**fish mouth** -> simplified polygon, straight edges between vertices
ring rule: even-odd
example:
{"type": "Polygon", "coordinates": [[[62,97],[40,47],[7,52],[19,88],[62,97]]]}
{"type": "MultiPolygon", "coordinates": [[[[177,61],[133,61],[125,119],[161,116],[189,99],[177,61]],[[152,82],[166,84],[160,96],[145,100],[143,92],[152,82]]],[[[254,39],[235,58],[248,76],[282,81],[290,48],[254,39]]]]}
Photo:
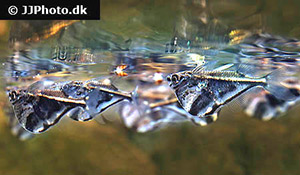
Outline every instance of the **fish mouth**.
{"type": "Polygon", "coordinates": [[[173,75],[168,75],[166,78],[168,82],[171,82],[171,76],[173,75]]]}
{"type": "Polygon", "coordinates": [[[171,81],[169,84],[170,87],[175,90],[181,87],[185,84],[183,79],[181,82],[180,80],[180,82],[175,84],[171,81]]]}

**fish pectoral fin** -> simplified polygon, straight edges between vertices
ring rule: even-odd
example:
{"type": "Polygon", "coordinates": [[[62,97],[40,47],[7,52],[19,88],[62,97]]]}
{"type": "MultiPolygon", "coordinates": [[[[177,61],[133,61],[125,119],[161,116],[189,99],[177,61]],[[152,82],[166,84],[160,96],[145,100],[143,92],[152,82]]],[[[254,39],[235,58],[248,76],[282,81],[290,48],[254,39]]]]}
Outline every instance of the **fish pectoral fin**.
{"type": "Polygon", "coordinates": [[[208,122],[208,124],[215,122],[218,118],[219,112],[215,112],[215,113],[208,115],[203,116],[205,117],[207,122],[208,122]]]}
{"type": "Polygon", "coordinates": [[[193,123],[200,126],[207,126],[207,125],[212,123],[216,121],[218,118],[219,112],[215,112],[215,113],[203,116],[204,117],[196,117],[192,119],[193,123]]]}
{"type": "Polygon", "coordinates": [[[260,72],[257,69],[257,65],[245,64],[236,64],[235,67],[236,65],[237,73],[238,73],[245,76],[250,77],[254,77],[259,76],[256,74],[260,72]]]}

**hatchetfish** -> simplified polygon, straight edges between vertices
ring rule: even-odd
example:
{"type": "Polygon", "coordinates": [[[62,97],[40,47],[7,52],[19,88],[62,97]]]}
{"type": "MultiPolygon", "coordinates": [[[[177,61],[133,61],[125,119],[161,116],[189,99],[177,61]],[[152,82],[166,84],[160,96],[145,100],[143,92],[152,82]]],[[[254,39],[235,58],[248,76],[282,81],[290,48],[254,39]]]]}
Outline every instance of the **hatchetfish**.
{"type": "Polygon", "coordinates": [[[23,128],[33,133],[40,133],[45,131],[57,123],[62,117],[67,116],[78,121],[87,121],[92,119],[97,115],[109,108],[109,107],[126,99],[130,100],[131,97],[129,93],[122,92],[112,85],[107,85],[94,81],[88,81],[84,82],[80,81],[69,81],[65,82],[55,83],[41,88],[41,84],[45,82],[38,82],[26,88],[8,89],[7,92],[16,117],[23,128]]]}
{"type": "Polygon", "coordinates": [[[186,111],[195,116],[202,117],[213,116],[213,118],[217,118],[219,112],[222,106],[236,98],[248,90],[255,87],[262,87],[278,98],[280,99],[289,100],[294,99],[296,95],[289,89],[281,85],[277,78],[283,74],[281,70],[276,70],[269,74],[263,77],[250,77],[240,72],[236,71],[212,70],[207,70],[203,67],[199,66],[190,71],[185,71],[171,74],[167,77],[170,87],[174,90],[180,104],[186,111]]]}

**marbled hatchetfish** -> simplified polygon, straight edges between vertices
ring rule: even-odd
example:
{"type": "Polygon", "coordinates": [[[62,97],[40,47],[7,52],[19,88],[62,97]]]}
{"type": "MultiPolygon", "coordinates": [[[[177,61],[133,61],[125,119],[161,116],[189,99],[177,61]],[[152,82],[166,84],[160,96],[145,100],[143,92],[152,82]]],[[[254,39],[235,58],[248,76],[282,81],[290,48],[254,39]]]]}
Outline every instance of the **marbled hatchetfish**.
{"type": "Polygon", "coordinates": [[[78,121],[86,121],[90,120],[113,105],[126,99],[130,100],[131,96],[129,93],[122,92],[112,85],[107,85],[94,81],[88,81],[84,82],[80,81],[68,81],[66,82],[54,83],[50,85],[42,86],[43,82],[38,82],[26,88],[7,89],[7,92],[16,117],[23,128],[33,133],[40,133],[45,131],[57,123],[62,117],[67,116],[78,121]]]}
{"type": "Polygon", "coordinates": [[[259,86],[264,88],[279,99],[289,100],[294,99],[296,95],[289,89],[283,86],[277,81],[277,77],[282,75],[282,70],[276,70],[266,76],[257,78],[247,76],[239,71],[207,70],[203,67],[199,66],[190,71],[185,71],[171,74],[166,78],[170,83],[171,88],[174,90],[179,102],[186,111],[195,116],[202,117],[212,116],[215,120],[221,107],[234,99],[253,87],[257,87],[259,86]]]}

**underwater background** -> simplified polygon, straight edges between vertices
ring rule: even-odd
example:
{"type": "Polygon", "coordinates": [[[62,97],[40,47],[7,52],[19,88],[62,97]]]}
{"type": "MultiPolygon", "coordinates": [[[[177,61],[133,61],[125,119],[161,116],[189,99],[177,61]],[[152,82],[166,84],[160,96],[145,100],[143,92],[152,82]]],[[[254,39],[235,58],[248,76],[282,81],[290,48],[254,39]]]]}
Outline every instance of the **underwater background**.
{"type": "MultiPolygon", "coordinates": [[[[23,175],[74,174],[87,175],[94,174],[117,175],[152,174],[169,175],[194,174],[269,175],[300,174],[300,129],[299,107],[294,107],[281,117],[271,121],[265,122],[249,117],[233,104],[226,106],[221,112],[218,121],[205,127],[201,127],[188,124],[181,124],[156,131],[142,134],[128,129],[120,122],[108,122],[102,124],[94,120],[81,123],[65,118],[57,125],[50,130],[27,141],[21,141],[11,133],[6,112],[10,107],[5,93],[4,63],[9,56],[13,54],[9,39],[16,33],[14,37],[24,41],[38,31],[44,31],[48,24],[39,25],[32,27],[18,35],[18,31],[10,30],[12,26],[23,21],[0,21],[0,47],[1,63],[0,130],[0,175],[23,175]]],[[[62,45],[90,48],[98,46],[111,52],[118,48],[126,50],[129,46],[138,51],[143,50],[165,52],[165,43],[170,41],[175,36],[189,40],[213,43],[218,47],[227,43],[229,33],[232,29],[255,31],[261,31],[274,35],[300,39],[300,25],[299,16],[300,2],[291,0],[259,0],[255,1],[241,0],[217,0],[137,1],[133,0],[123,1],[111,1],[101,0],[101,20],[76,23],[74,27],[49,37],[39,37],[40,41],[35,39],[30,46],[21,46],[26,48],[62,45]]]]}

